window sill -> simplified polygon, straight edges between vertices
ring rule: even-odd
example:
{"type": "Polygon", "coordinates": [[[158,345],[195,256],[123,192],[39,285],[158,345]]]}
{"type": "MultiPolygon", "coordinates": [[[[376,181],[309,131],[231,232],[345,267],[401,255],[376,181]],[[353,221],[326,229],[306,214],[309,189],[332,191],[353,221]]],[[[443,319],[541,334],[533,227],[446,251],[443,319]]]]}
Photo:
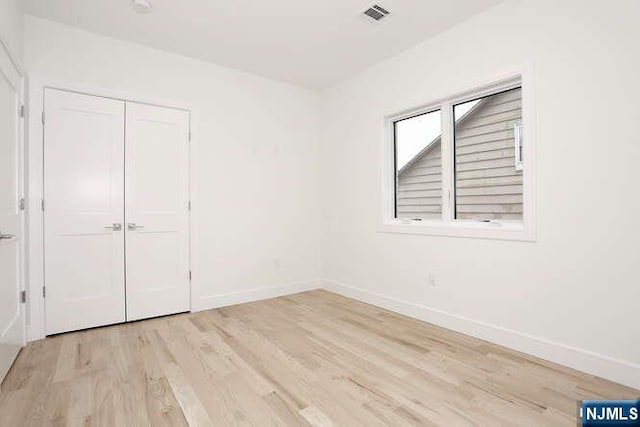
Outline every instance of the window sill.
{"type": "Polygon", "coordinates": [[[488,223],[480,222],[468,222],[464,221],[456,222],[430,221],[403,222],[394,220],[380,225],[377,232],[386,233],[414,234],[438,236],[505,240],[522,241],[527,241],[531,242],[535,241],[535,236],[532,229],[527,227],[522,223],[508,223],[492,222],[488,223]]]}

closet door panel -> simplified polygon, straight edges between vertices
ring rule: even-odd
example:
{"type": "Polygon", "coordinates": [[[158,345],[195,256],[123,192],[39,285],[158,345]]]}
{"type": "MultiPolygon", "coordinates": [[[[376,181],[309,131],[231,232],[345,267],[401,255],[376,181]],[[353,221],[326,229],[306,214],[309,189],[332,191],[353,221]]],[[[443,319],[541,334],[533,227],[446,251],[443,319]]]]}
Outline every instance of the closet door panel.
{"type": "Polygon", "coordinates": [[[190,307],[189,278],[189,219],[188,215],[189,115],[187,111],[127,102],[126,111],[126,153],[125,157],[126,181],[126,270],[127,292],[127,320],[133,320],[187,311],[190,307]]]}
{"type": "Polygon", "coordinates": [[[124,139],[125,103],[121,101],[51,89],[45,90],[44,163],[44,208],[46,312],[46,333],[51,334],[121,322],[125,321],[124,234],[123,228],[124,210],[124,139]]]}
{"type": "Polygon", "coordinates": [[[23,214],[20,210],[18,201],[21,196],[22,159],[19,128],[21,124],[18,113],[19,109],[21,78],[6,51],[0,45],[0,384],[14,361],[20,349],[25,344],[25,314],[24,305],[20,303],[20,295],[24,260],[22,256],[24,245],[24,230],[22,226],[23,214]]]}

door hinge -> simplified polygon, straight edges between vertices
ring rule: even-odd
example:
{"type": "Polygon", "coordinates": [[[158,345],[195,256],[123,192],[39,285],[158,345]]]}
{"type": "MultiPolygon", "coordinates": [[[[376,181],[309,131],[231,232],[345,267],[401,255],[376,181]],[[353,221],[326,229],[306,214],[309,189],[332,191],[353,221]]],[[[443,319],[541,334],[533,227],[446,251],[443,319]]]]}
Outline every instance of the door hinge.
{"type": "Polygon", "coordinates": [[[26,299],[27,291],[25,290],[21,290],[20,293],[20,303],[26,303],[26,299]]]}
{"type": "Polygon", "coordinates": [[[25,114],[25,106],[23,105],[22,104],[19,108],[19,117],[24,118],[25,114]]]}
{"type": "Polygon", "coordinates": [[[42,294],[43,298],[46,298],[46,288],[44,285],[42,288],[42,294]]]}
{"type": "Polygon", "coordinates": [[[26,208],[26,203],[24,198],[20,198],[19,203],[18,201],[18,206],[19,210],[24,211],[26,208]]]}
{"type": "Polygon", "coordinates": [[[41,199],[41,210],[44,211],[45,209],[45,204],[44,199],[41,199]]]}
{"type": "Polygon", "coordinates": [[[192,274],[191,270],[189,270],[188,274],[188,278],[190,282],[192,279],[192,274]]]}
{"type": "Polygon", "coordinates": [[[45,123],[45,112],[43,109],[41,119],[43,126],[45,123]]]}
{"type": "Polygon", "coordinates": [[[188,135],[188,142],[191,142],[192,137],[191,130],[189,130],[188,135]]]}
{"type": "Polygon", "coordinates": [[[188,204],[188,210],[191,211],[192,205],[191,206],[191,202],[189,199],[188,204]]]}

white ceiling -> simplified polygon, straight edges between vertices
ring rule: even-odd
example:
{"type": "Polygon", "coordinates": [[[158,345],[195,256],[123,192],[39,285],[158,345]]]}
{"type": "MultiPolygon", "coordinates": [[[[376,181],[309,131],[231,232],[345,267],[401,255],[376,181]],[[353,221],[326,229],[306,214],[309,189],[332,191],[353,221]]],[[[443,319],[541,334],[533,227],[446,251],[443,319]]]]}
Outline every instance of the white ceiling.
{"type": "Polygon", "coordinates": [[[155,9],[148,16],[134,13],[130,0],[25,0],[25,11],[30,14],[102,34],[201,59],[309,88],[325,88],[380,61],[404,50],[498,3],[499,0],[301,0],[152,0],[155,9]],[[375,2],[391,11],[391,15],[378,23],[368,23],[361,18],[361,13],[375,2]]]}

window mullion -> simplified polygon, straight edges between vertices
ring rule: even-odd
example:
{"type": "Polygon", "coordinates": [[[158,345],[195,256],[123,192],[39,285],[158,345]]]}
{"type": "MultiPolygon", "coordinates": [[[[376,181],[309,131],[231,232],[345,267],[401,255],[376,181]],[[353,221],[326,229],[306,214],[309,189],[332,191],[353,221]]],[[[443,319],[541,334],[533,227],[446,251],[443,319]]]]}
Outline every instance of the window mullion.
{"type": "Polygon", "coordinates": [[[454,159],[453,136],[453,117],[452,106],[450,102],[444,102],[442,105],[442,135],[441,140],[442,172],[442,209],[443,221],[448,222],[453,221],[454,217],[454,193],[453,189],[454,181],[454,159]]]}

